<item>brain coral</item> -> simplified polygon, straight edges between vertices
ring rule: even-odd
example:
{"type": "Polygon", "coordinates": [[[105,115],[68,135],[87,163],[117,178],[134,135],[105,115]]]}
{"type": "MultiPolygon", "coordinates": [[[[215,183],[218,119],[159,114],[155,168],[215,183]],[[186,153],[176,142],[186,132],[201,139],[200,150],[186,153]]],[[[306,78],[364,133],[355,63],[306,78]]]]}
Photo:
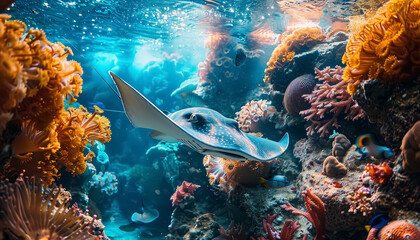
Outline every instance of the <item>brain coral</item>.
{"type": "Polygon", "coordinates": [[[420,232],[418,228],[414,225],[406,221],[400,220],[398,221],[393,221],[380,230],[379,235],[379,240],[411,240],[420,239],[420,232]]]}
{"type": "Polygon", "coordinates": [[[291,32],[285,32],[281,39],[281,42],[276,48],[273,52],[271,57],[267,64],[268,67],[266,68],[265,73],[264,82],[270,82],[272,77],[279,69],[283,68],[285,64],[293,60],[294,55],[296,50],[301,50],[303,46],[309,48],[319,43],[325,41],[326,37],[319,28],[303,27],[305,28],[298,28],[291,32]]]}
{"type": "Polygon", "coordinates": [[[299,112],[303,110],[308,109],[310,105],[301,95],[313,93],[312,92],[316,84],[314,76],[309,74],[305,74],[293,80],[288,86],[285,93],[283,102],[284,106],[288,113],[294,116],[299,116],[299,112]]]}
{"type": "Polygon", "coordinates": [[[349,81],[347,89],[350,94],[354,94],[358,84],[362,81],[370,79],[377,79],[384,82],[399,82],[408,79],[414,74],[420,73],[420,0],[391,0],[378,10],[374,16],[367,19],[353,19],[351,23],[351,35],[344,55],[342,61],[347,64],[342,80],[349,81]]]}
{"type": "Polygon", "coordinates": [[[405,135],[402,141],[401,149],[402,153],[401,152],[403,159],[403,168],[408,172],[412,173],[416,173],[420,172],[420,121],[419,121],[414,124],[414,125],[405,135]]]}

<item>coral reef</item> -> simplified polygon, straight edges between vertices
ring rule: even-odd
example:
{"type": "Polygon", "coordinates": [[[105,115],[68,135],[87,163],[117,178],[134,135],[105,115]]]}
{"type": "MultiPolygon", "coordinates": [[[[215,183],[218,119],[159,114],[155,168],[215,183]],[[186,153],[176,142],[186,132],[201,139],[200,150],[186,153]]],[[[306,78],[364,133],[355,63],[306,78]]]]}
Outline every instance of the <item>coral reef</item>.
{"type": "Polygon", "coordinates": [[[402,143],[400,148],[403,161],[403,169],[410,173],[416,173],[420,172],[420,121],[417,121],[413,126],[405,135],[402,141],[402,143]]]}
{"type": "Polygon", "coordinates": [[[219,229],[220,235],[217,237],[212,240],[245,240],[246,238],[246,232],[244,226],[241,224],[236,224],[233,222],[231,222],[231,223],[226,230],[222,227],[219,229]]]}
{"type": "Polygon", "coordinates": [[[300,112],[304,119],[311,122],[311,125],[307,129],[308,136],[317,133],[322,137],[329,133],[331,127],[339,128],[338,119],[339,116],[342,112],[346,114],[345,119],[354,121],[360,118],[364,118],[364,113],[357,103],[353,100],[351,96],[347,91],[347,82],[343,81],[342,80],[343,69],[337,65],[334,69],[328,67],[321,71],[315,68],[316,78],[323,82],[319,84],[316,84],[315,88],[311,94],[304,95],[305,99],[312,105],[309,109],[300,112]]]}
{"type": "Polygon", "coordinates": [[[260,124],[266,120],[269,115],[276,112],[276,108],[274,106],[270,106],[271,102],[266,100],[253,101],[249,102],[244,106],[242,106],[240,111],[236,113],[235,119],[239,124],[239,126],[243,132],[259,132],[261,129],[260,124]]]}
{"type": "Polygon", "coordinates": [[[339,177],[343,176],[347,174],[347,170],[344,164],[340,163],[334,156],[329,156],[324,160],[323,165],[323,172],[329,177],[339,177]]]}
{"type": "Polygon", "coordinates": [[[378,166],[378,165],[368,163],[365,168],[365,170],[370,176],[373,181],[378,184],[383,184],[383,185],[387,184],[391,177],[392,177],[393,173],[392,169],[389,166],[386,162],[383,162],[382,164],[378,166]]]}
{"type": "Polygon", "coordinates": [[[288,211],[292,211],[292,213],[304,216],[307,220],[311,222],[315,228],[317,233],[314,240],[319,240],[326,239],[325,231],[326,217],[324,204],[321,199],[314,194],[309,189],[302,192],[302,196],[305,200],[305,206],[308,212],[305,212],[295,208],[288,202],[284,205],[281,206],[288,211]]]}
{"type": "Polygon", "coordinates": [[[267,64],[267,68],[265,72],[264,82],[271,82],[271,80],[278,71],[280,69],[284,67],[286,63],[292,61],[295,55],[295,51],[303,51],[316,45],[325,40],[326,36],[322,33],[321,29],[317,28],[306,27],[304,28],[298,28],[294,30],[290,33],[284,33],[280,42],[280,43],[273,52],[271,57],[267,64]]]}
{"type": "Polygon", "coordinates": [[[259,181],[261,177],[265,177],[269,176],[271,166],[271,162],[246,161],[244,162],[206,155],[203,160],[203,163],[207,171],[207,175],[209,179],[210,184],[216,186],[220,189],[229,192],[239,185],[244,185],[249,186],[256,185],[259,181]]]}
{"type": "Polygon", "coordinates": [[[360,82],[370,79],[377,79],[386,83],[399,82],[409,79],[412,75],[420,72],[420,62],[418,58],[420,47],[418,37],[418,28],[420,21],[417,8],[420,2],[409,0],[392,0],[383,5],[372,17],[365,19],[357,18],[352,20],[350,24],[350,29],[351,35],[342,62],[347,64],[343,76],[343,80],[348,82],[347,89],[350,94],[354,94],[360,82]]]}
{"type": "Polygon", "coordinates": [[[192,196],[197,188],[201,186],[195,184],[184,181],[183,182],[180,186],[177,187],[177,188],[173,195],[172,195],[170,199],[172,200],[172,206],[178,205],[188,196],[192,196]]]}
{"type": "Polygon", "coordinates": [[[29,179],[21,176],[13,183],[6,181],[2,181],[0,187],[0,204],[2,211],[2,220],[5,225],[5,229],[9,236],[16,239],[69,239],[101,239],[101,236],[94,236],[94,224],[95,218],[91,218],[91,220],[87,220],[85,214],[81,214],[77,207],[69,208],[69,197],[62,197],[63,189],[55,186],[49,189],[42,183],[34,178],[29,179]]]}
{"type": "Polygon", "coordinates": [[[283,105],[288,113],[294,116],[299,116],[299,112],[306,109],[310,107],[309,103],[303,98],[303,95],[312,93],[316,83],[314,76],[309,74],[305,74],[294,79],[288,86],[284,95],[283,105]]]}

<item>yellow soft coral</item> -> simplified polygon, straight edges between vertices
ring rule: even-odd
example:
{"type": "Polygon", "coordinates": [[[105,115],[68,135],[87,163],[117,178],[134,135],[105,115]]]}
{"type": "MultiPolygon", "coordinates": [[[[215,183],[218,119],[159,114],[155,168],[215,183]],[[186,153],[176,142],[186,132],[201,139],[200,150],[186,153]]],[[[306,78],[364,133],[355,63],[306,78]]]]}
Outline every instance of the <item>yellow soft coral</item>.
{"type": "Polygon", "coordinates": [[[264,82],[269,82],[273,74],[284,66],[288,62],[292,61],[296,51],[302,48],[302,46],[311,47],[325,40],[326,39],[326,35],[322,33],[321,29],[314,27],[306,27],[302,28],[296,28],[292,33],[287,33],[283,36],[280,44],[276,48],[273,52],[271,57],[267,64],[268,67],[265,72],[264,82]]]}
{"type": "Polygon", "coordinates": [[[353,94],[357,89],[358,84],[362,81],[370,79],[376,79],[388,83],[401,82],[420,72],[420,60],[419,56],[420,50],[420,0],[391,0],[378,10],[374,16],[368,19],[354,18],[350,24],[351,35],[343,59],[343,63],[347,64],[343,78],[346,81],[350,81],[348,88],[348,93],[353,94]]]}

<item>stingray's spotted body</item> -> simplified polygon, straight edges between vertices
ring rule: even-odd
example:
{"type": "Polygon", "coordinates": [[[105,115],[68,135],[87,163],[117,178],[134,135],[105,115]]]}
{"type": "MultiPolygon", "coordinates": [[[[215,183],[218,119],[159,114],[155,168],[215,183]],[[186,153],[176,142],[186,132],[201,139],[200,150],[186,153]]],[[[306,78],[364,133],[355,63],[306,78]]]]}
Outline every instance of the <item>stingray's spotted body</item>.
{"type": "Polygon", "coordinates": [[[111,72],[109,73],[117,86],[121,96],[125,111],[132,124],[136,127],[152,129],[157,131],[152,132],[151,137],[169,142],[181,142],[200,153],[214,156],[243,161],[244,160],[267,161],[277,157],[283,153],[287,148],[289,143],[289,137],[287,132],[279,142],[277,142],[247,134],[240,130],[236,121],[225,117],[219,113],[211,109],[198,107],[185,109],[166,115],[142,95],[127,83],[111,72]]]}

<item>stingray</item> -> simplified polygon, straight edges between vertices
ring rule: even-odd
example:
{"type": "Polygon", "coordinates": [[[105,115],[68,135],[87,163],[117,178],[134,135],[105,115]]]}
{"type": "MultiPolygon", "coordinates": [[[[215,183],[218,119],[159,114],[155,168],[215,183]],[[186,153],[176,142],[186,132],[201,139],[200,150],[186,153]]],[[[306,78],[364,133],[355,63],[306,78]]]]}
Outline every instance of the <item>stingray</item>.
{"type": "Polygon", "coordinates": [[[289,144],[289,136],[287,132],[279,142],[278,142],[248,134],[241,131],[238,124],[235,120],[225,117],[216,111],[208,108],[196,107],[183,109],[167,115],[160,110],[141,94],[126,82],[113,73],[109,72],[120,93],[121,98],[126,115],[132,124],[136,127],[156,130],[149,135],[156,139],[168,142],[179,142],[183,143],[192,149],[202,154],[242,161],[248,160],[259,161],[268,161],[281,155],[287,148],[289,144]]]}
{"type": "Polygon", "coordinates": [[[146,209],[143,209],[142,213],[140,213],[134,212],[131,217],[132,222],[152,223],[150,222],[152,222],[159,217],[159,213],[158,210],[145,208],[146,209]]]}

